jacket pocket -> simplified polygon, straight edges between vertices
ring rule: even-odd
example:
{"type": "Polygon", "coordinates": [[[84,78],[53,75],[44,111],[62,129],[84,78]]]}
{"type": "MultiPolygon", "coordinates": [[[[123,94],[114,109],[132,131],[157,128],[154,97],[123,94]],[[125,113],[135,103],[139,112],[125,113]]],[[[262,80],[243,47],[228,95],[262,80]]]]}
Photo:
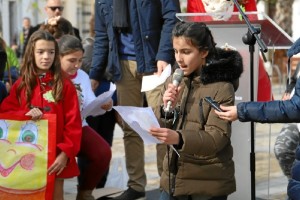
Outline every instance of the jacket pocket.
{"type": "Polygon", "coordinates": [[[189,154],[181,153],[180,156],[179,160],[183,162],[191,163],[196,164],[203,165],[219,162],[219,161],[216,157],[215,159],[215,155],[207,156],[199,156],[195,154],[189,154]]]}

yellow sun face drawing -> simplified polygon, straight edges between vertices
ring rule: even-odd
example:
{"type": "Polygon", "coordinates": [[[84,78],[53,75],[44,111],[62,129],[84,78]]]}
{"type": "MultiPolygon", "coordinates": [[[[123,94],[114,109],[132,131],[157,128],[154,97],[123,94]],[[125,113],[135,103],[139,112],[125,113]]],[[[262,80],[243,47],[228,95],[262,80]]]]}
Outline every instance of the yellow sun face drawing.
{"type": "Polygon", "coordinates": [[[0,158],[0,191],[15,193],[30,193],[45,188],[47,181],[47,162],[48,128],[47,120],[31,121],[0,120],[0,154],[2,155],[0,158]]]}

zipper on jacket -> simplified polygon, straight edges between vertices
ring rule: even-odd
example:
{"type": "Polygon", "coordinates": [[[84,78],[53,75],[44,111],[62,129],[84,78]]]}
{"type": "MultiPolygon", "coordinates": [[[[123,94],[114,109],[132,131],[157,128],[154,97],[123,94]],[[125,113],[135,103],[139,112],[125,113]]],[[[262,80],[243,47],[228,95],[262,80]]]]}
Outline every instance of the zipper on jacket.
{"type": "MultiPolygon", "coordinates": [[[[169,180],[171,180],[170,183],[172,185],[168,187],[172,189],[170,191],[171,193],[172,198],[175,191],[175,188],[176,176],[178,169],[178,155],[174,151],[173,149],[172,155],[170,161],[169,167],[169,171],[173,172],[169,175],[169,180]]],[[[189,83],[187,95],[185,100],[183,109],[183,114],[181,123],[179,127],[179,130],[181,130],[183,126],[184,121],[186,116],[186,107],[189,97],[192,86],[192,81],[193,77],[191,76],[189,79],[189,83]]]]}
{"type": "Polygon", "coordinates": [[[200,99],[199,106],[199,114],[201,126],[202,129],[204,129],[205,122],[204,124],[205,120],[204,120],[203,105],[203,99],[204,98],[200,99]]]}
{"type": "Polygon", "coordinates": [[[183,110],[183,114],[180,126],[179,125],[179,130],[181,130],[183,126],[183,124],[185,120],[187,112],[186,109],[187,104],[190,94],[192,86],[192,81],[193,77],[191,76],[189,79],[189,83],[187,96],[185,100],[183,110]]]}

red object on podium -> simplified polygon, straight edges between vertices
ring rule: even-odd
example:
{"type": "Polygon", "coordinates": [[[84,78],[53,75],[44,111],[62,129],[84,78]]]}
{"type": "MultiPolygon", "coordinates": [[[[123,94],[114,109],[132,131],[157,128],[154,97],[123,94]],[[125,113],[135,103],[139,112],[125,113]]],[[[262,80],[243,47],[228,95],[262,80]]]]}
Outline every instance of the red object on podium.
{"type": "MultiPolygon", "coordinates": [[[[264,16],[263,19],[259,19],[257,12],[250,12],[249,16],[246,14],[250,21],[254,24],[261,24],[261,38],[267,46],[271,46],[271,48],[274,48],[274,43],[276,43],[276,47],[284,49],[290,47],[293,43],[291,38],[287,35],[281,34],[285,31],[281,31],[279,27],[274,23],[272,23],[272,20],[267,18],[267,16],[264,16]],[[266,32],[271,34],[262,34],[266,32]]],[[[271,82],[269,77],[264,67],[264,63],[261,57],[259,59],[258,82],[257,97],[257,101],[268,101],[273,100],[273,96],[271,92],[271,82]]],[[[206,12],[205,8],[201,0],[187,0],[187,13],[195,13],[201,14],[206,12]]],[[[192,20],[183,20],[186,21],[201,21],[207,24],[212,24],[217,23],[215,24],[221,23],[218,21],[214,21],[212,17],[208,15],[203,16],[198,16],[194,15],[192,20]]],[[[238,10],[234,4],[234,12],[232,16],[226,21],[222,21],[222,23],[229,24],[235,24],[235,23],[239,24],[243,23],[241,22],[239,13],[236,13],[238,10]]],[[[256,4],[255,0],[250,0],[244,5],[246,12],[253,11],[257,11],[256,4]]]]}
{"type": "MultiPolygon", "coordinates": [[[[273,96],[271,93],[271,82],[269,76],[264,68],[264,64],[262,58],[259,58],[258,83],[257,97],[257,101],[268,101],[273,100],[273,96]]],[[[282,34],[274,24],[268,22],[271,20],[267,19],[259,20],[256,14],[246,15],[253,24],[258,23],[256,24],[261,24],[262,33],[266,31],[272,32],[274,33],[278,32],[276,40],[276,46],[280,46],[285,45],[286,39],[281,37],[282,34]]],[[[187,0],[187,13],[206,13],[205,8],[201,0],[187,0]]],[[[257,11],[256,4],[255,0],[249,0],[244,6],[246,12],[255,11],[257,11]]],[[[214,21],[212,17],[205,15],[207,16],[201,16],[201,20],[195,15],[193,21],[201,21],[207,24],[214,24],[214,21]]],[[[239,18],[239,14],[237,14],[232,16],[228,21],[222,21],[222,23],[231,23],[229,24],[241,23],[241,20],[239,18]]],[[[269,43],[273,39],[268,36],[261,34],[261,38],[269,43]]],[[[237,12],[238,10],[234,4],[234,12],[237,12]]],[[[217,24],[221,22],[215,21],[217,24]]],[[[291,42],[288,46],[292,45],[291,42]]],[[[264,43],[269,45],[266,42],[264,43]]],[[[258,12],[251,12],[254,13],[258,12]]],[[[189,21],[191,20],[186,20],[189,21]]]]}

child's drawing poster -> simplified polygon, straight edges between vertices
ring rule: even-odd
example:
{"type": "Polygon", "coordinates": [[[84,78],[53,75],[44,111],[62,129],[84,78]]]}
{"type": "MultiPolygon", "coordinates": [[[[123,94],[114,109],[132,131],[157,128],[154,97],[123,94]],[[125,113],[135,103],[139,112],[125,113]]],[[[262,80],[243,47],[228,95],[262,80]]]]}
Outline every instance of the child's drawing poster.
{"type": "Polygon", "coordinates": [[[47,171],[48,167],[54,162],[56,145],[56,115],[44,115],[42,119],[37,121],[33,121],[28,118],[10,114],[0,114],[0,195],[0,200],[14,200],[18,199],[23,200],[52,200],[54,185],[54,175],[48,176],[47,171]]]}

